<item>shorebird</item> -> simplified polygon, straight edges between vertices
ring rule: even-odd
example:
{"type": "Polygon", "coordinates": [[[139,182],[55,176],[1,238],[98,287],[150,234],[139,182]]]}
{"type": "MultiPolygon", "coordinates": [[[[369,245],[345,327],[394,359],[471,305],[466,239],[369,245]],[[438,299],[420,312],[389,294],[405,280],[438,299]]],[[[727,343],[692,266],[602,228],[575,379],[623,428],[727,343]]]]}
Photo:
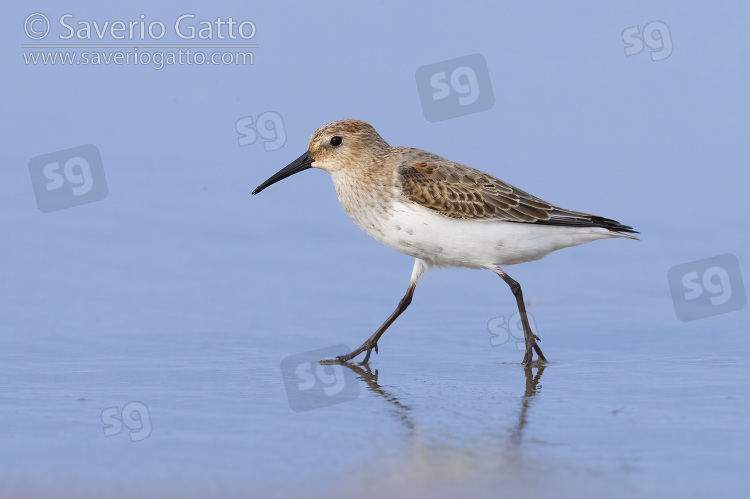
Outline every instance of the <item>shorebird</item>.
{"type": "Polygon", "coordinates": [[[434,267],[457,267],[492,270],[508,284],[516,300],[523,326],[525,343],[524,366],[532,365],[535,350],[539,366],[547,361],[536,341],[541,341],[529,327],[521,286],[503,270],[504,266],[537,260],[556,250],[600,239],[616,237],[638,239],[630,234],[638,232],[612,219],[564,209],[548,203],[488,174],[420,149],[390,146],[367,122],[351,119],[343,119],[327,124],[314,132],[305,153],[258,186],[251,194],[257,194],[274,183],[309,168],[317,168],[330,173],[340,203],[355,223],[370,236],[390,247],[416,259],[406,293],[393,313],[360,347],[348,354],[336,357],[337,362],[346,362],[365,352],[363,363],[368,363],[372,350],[378,353],[378,342],[386,330],[410,304],[417,284],[426,271],[434,267]]]}

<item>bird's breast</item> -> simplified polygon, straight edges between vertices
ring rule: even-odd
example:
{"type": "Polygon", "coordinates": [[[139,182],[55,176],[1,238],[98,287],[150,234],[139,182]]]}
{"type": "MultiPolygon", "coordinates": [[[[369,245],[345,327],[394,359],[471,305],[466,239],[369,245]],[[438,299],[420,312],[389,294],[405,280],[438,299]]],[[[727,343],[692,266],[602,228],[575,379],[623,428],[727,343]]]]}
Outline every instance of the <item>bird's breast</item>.
{"type": "Polygon", "coordinates": [[[450,265],[441,258],[450,235],[442,232],[442,226],[438,223],[442,217],[428,213],[426,208],[421,207],[402,197],[397,188],[391,183],[372,183],[365,185],[345,175],[332,175],[339,201],[352,220],[366,233],[387,246],[412,257],[426,260],[439,265],[450,265]]]}
{"type": "Polygon", "coordinates": [[[360,179],[356,179],[348,174],[332,174],[338,199],[343,208],[350,217],[363,231],[379,240],[383,241],[389,220],[392,216],[392,207],[395,194],[393,186],[375,183],[363,183],[360,179]]]}

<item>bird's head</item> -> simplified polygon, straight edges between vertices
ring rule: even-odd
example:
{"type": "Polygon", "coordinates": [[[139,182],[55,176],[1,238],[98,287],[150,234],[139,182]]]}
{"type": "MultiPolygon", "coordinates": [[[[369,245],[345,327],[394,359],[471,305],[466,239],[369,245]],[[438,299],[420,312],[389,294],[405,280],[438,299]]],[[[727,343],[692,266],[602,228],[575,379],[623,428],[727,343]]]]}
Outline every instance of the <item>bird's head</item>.
{"type": "Polygon", "coordinates": [[[311,139],[307,151],[291,163],[272,176],[255,189],[251,194],[257,194],[267,187],[285,178],[310,168],[318,168],[332,174],[344,169],[366,169],[388,152],[390,146],[384,141],[371,125],[363,121],[351,119],[343,119],[328,124],[316,130],[311,139]]]}

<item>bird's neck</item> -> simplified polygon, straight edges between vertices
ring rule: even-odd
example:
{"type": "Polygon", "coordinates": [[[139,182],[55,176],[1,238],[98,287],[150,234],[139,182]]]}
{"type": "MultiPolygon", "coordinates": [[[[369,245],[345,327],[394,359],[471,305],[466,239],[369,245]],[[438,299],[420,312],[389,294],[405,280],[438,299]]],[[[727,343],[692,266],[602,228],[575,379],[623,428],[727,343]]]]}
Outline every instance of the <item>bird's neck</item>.
{"type": "Polygon", "coordinates": [[[339,201],[347,213],[358,226],[370,234],[374,226],[378,225],[389,216],[388,209],[393,200],[394,178],[386,173],[372,171],[368,172],[345,170],[340,170],[331,174],[339,201]]]}

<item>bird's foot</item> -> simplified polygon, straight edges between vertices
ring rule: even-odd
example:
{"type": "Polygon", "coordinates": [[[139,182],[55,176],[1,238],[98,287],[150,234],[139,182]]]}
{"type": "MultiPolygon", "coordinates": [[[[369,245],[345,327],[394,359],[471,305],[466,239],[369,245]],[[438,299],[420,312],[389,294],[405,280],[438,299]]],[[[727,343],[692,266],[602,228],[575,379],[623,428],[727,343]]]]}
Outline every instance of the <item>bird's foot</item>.
{"type": "Polygon", "coordinates": [[[361,364],[368,364],[370,356],[373,349],[378,353],[378,349],[377,342],[372,342],[369,340],[349,354],[337,356],[335,359],[327,359],[319,361],[322,364],[336,364],[345,363],[356,357],[366,351],[366,355],[361,364]]]}
{"type": "Polygon", "coordinates": [[[539,337],[534,334],[530,341],[526,343],[526,348],[524,357],[522,363],[522,365],[526,367],[530,367],[536,363],[536,365],[542,365],[548,362],[542,352],[540,347],[537,345],[536,341],[542,341],[539,337]],[[536,351],[537,355],[537,361],[533,361],[533,352],[536,351]]]}
{"type": "Polygon", "coordinates": [[[372,342],[369,340],[353,352],[347,355],[336,357],[341,361],[347,361],[355,357],[361,353],[366,352],[365,357],[361,363],[366,365],[369,361],[370,356],[373,349],[378,353],[378,349],[377,342],[372,342]]]}

